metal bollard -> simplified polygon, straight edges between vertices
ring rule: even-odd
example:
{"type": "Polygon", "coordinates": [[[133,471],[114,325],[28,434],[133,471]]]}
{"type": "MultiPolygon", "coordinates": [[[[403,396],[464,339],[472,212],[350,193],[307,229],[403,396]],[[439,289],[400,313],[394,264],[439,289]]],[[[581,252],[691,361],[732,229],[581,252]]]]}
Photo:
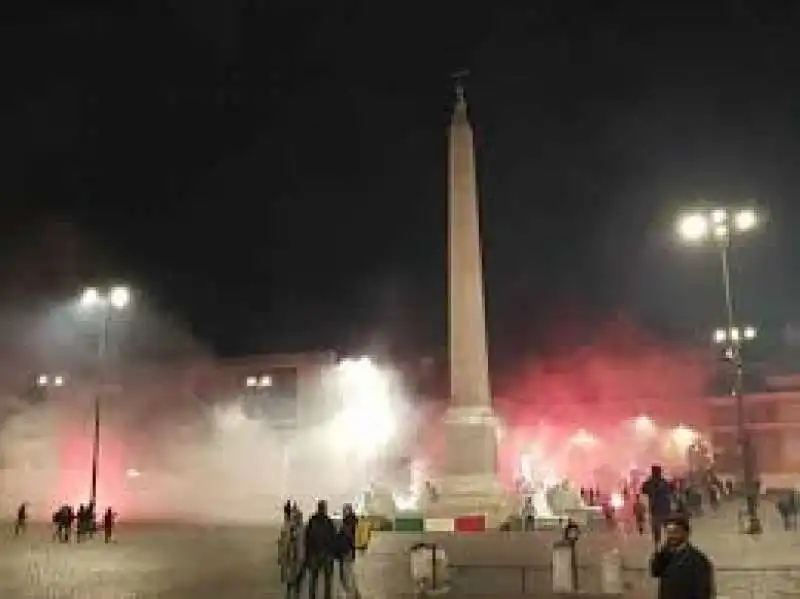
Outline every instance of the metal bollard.
{"type": "Polygon", "coordinates": [[[622,577],[622,560],[621,555],[618,549],[614,549],[611,551],[607,552],[602,556],[601,563],[601,594],[623,595],[624,587],[622,577]]]}
{"type": "Polygon", "coordinates": [[[580,535],[579,526],[570,518],[564,527],[562,540],[554,544],[553,560],[552,565],[553,591],[557,593],[577,593],[579,588],[578,581],[578,568],[576,550],[576,545],[580,535]]]}
{"type": "Polygon", "coordinates": [[[575,576],[574,543],[566,540],[560,540],[553,544],[552,569],[552,589],[554,593],[561,594],[568,594],[575,593],[577,588],[575,576]]]}
{"type": "Polygon", "coordinates": [[[445,552],[434,543],[422,543],[414,544],[410,549],[411,559],[411,573],[419,596],[434,596],[443,594],[449,591],[447,572],[447,558],[445,552]]]}

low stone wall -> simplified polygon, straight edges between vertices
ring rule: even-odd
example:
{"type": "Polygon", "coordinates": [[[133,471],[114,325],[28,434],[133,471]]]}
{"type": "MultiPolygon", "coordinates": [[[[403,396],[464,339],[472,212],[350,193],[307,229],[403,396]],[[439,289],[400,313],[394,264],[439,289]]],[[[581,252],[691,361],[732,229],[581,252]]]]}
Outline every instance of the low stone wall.
{"type": "MultiPolygon", "coordinates": [[[[535,533],[491,532],[478,534],[426,533],[414,534],[376,533],[368,551],[357,560],[357,575],[363,595],[375,599],[389,599],[401,595],[414,595],[414,582],[411,577],[409,550],[416,542],[434,543],[446,552],[450,566],[450,597],[494,596],[498,598],[521,596],[552,596],[552,546],[561,536],[556,532],[539,531],[535,533]]],[[[622,559],[625,597],[656,597],[656,583],[649,575],[647,564],[651,547],[648,542],[636,542],[623,535],[611,533],[593,533],[582,537],[577,546],[578,582],[580,594],[598,594],[601,590],[601,576],[600,563],[603,555],[614,549],[618,550],[622,559]]],[[[732,567],[727,563],[716,566],[718,596],[730,599],[770,599],[784,597],[800,598],[800,566],[732,567]]]]}

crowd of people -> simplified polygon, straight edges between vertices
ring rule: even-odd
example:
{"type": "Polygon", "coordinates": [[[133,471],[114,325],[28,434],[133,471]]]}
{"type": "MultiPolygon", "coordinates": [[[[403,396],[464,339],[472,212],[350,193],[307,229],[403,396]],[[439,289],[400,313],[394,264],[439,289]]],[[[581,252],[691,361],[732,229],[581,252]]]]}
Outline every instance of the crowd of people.
{"type": "Polygon", "coordinates": [[[306,522],[296,503],[287,502],[284,507],[284,521],[279,540],[278,560],[281,571],[281,579],[285,586],[288,599],[299,598],[304,583],[308,583],[308,599],[315,599],[322,579],[324,599],[332,599],[334,570],[337,563],[339,579],[342,587],[349,596],[357,597],[358,593],[353,574],[353,566],[355,561],[359,520],[350,504],[344,504],[341,521],[336,522],[329,516],[327,502],[322,500],[317,503],[317,510],[306,522]]]}
{"type": "MultiPolygon", "coordinates": [[[[79,543],[94,536],[98,528],[102,528],[105,543],[111,543],[117,517],[112,508],[108,507],[103,514],[101,526],[98,527],[95,504],[91,502],[87,504],[81,504],[76,511],[70,504],[61,505],[52,515],[53,533],[53,540],[63,543],[69,543],[73,537],[79,543]]],[[[22,502],[18,508],[14,528],[14,533],[17,538],[26,532],[29,517],[29,508],[27,502],[22,502]]]]}
{"type": "Polygon", "coordinates": [[[664,521],[667,516],[674,515],[690,518],[702,514],[707,506],[713,511],[717,511],[722,497],[733,493],[732,482],[723,483],[711,470],[701,473],[694,473],[690,476],[667,479],[660,465],[654,465],[648,478],[642,482],[638,481],[628,481],[621,485],[618,495],[620,503],[615,506],[611,495],[604,494],[597,488],[581,488],[580,495],[586,505],[600,507],[610,527],[615,527],[620,524],[634,524],[629,528],[641,534],[646,534],[648,520],[655,544],[660,542],[664,521]]]}
{"type": "MultiPolygon", "coordinates": [[[[706,502],[714,511],[723,496],[733,493],[732,484],[724,484],[710,472],[686,478],[667,480],[660,466],[654,465],[647,480],[625,483],[618,494],[623,500],[621,505],[595,487],[580,489],[581,498],[586,505],[600,507],[613,527],[621,520],[633,521],[637,534],[645,535],[648,527],[655,546],[650,565],[651,574],[659,580],[659,599],[711,599],[714,595],[713,565],[704,554],[690,543],[691,518],[702,513],[706,502]]],[[[288,599],[298,599],[304,587],[310,599],[316,599],[321,582],[324,599],[332,599],[336,573],[343,591],[352,598],[359,595],[353,571],[358,551],[364,544],[360,539],[367,524],[359,520],[350,504],[344,504],[341,519],[329,516],[327,501],[320,500],[313,515],[306,521],[297,504],[287,500],[278,546],[278,563],[288,599]]],[[[54,540],[68,544],[73,537],[79,543],[99,530],[94,503],[77,508],[65,504],[53,513],[54,540]]],[[[797,528],[800,509],[800,493],[794,491],[778,500],[777,507],[787,530],[797,528]]],[[[101,525],[106,544],[111,541],[117,515],[109,507],[103,515],[101,525]]],[[[25,533],[29,516],[27,502],[19,505],[14,531],[17,537],[25,533]]],[[[534,531],[532,502],[527,499],[522,514],[526,529],[534,531]]]]}

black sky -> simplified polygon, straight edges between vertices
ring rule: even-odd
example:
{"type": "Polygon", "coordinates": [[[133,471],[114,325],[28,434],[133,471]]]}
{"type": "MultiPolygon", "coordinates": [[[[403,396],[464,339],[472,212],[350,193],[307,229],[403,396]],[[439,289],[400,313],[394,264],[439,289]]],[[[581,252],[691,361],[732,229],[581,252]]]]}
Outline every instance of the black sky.
{"type": "Polygon", "coordinates": [[[261,2],[254,0],[152,2],[131,11],[85,4],[49,11],[3,9],[0,216],[5,235],[34,245],[41,222],[66,219],[90,241],[109,276],[127,277],[190,325],[195,335],[224,353],[311,347],[354,348],[375,342],[422,352],[442,345],[445,335],[445,130],[452,98],[448,74],[461,66],[472,70],[467,91],[478,142],[492,349],[500,356],[534,347],[563,319],[597,320],[621,311],[662,332],[686,335],[717,325],[721,299],[713,256],[678,248],[669,234],[675,210],[701,196],[717,202],[756,198],[769,216],[769,226],[735,256],[739,305],[747,321],[776,327],[796,318],[798,241],[794,232],[800,176],[800,52],[798,8],[787,2],[589,2],[556,0],[520,3],[261,2]]]}

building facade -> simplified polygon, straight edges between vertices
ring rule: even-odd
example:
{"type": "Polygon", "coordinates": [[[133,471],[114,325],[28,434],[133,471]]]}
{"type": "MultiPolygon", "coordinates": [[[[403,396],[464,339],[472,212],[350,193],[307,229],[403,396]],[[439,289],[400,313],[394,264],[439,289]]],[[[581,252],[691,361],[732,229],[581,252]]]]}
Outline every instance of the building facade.
{"type": "MultiPolygon", "coordinates": [[[[765,487],[781,488],[800,485],[800,374],[793,375],[765,376],[759,390],[746,391],[744,395],[744,419],[751,438],[758,473],[765,487]]],[[[714,450],[716,467],[720,473],[735,476],[740,475],[742,462],[738,439],[736,399],[731,395],[710,397],[708,430],[714,450]]]]}
{"type": "Polygon", "coordinates": [[[325,377],[336,364],[337,358],[335,352],[310,352],[308,353],[259,355],[227,360],[219,360],[189,367],[185,374],[187,391],[204,403],[213,403],[222,398],[240,399],[246,416],[262,419],[272,423],[277,428],[307,428],[318,423],[320,419],[337,407],[331,404],[336,398],[325,392],[326,383],[325,377]]]}

